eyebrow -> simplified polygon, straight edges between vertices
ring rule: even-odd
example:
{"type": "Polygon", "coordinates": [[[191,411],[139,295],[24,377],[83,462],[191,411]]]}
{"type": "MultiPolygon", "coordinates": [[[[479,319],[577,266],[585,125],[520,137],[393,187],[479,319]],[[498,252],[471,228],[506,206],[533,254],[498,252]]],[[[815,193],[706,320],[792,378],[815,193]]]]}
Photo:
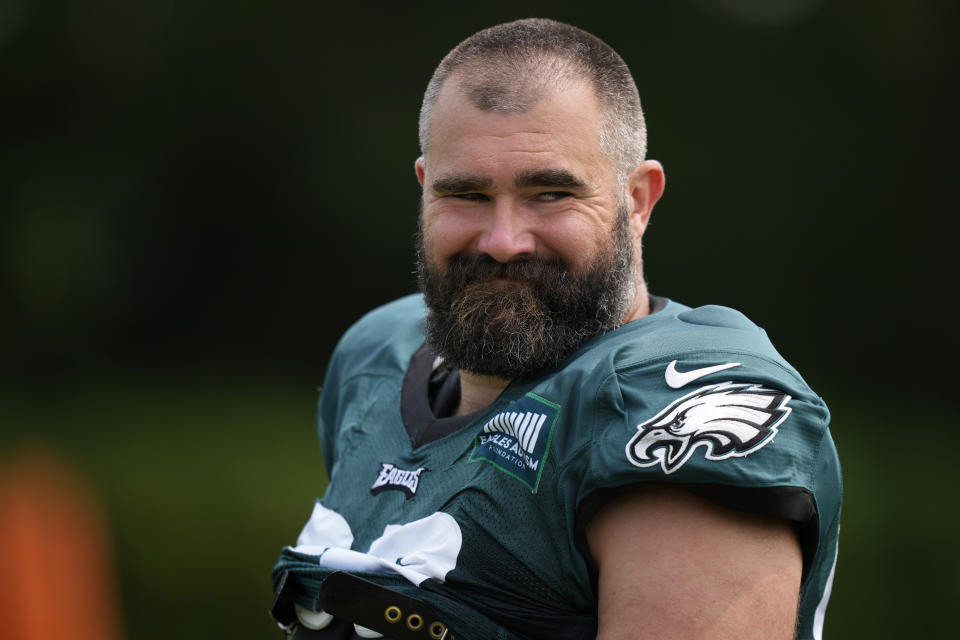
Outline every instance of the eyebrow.
{"type": "MultiPolygon", "coordinates": [[[[562,169],[542,168],[519,172],[514,178],[514,185],[519,188],[542,187],[548,188],[583,189],[587,188],[587,183],[569,171],[562,169]]],[[[437,195],[464,193],[488,189],[493,186],[493,179],[487,176],[472,174],[452,174],[440,176],[431,183],[431,190],[437,195]]]]}
{"type": "Polygon", "coordinates": [[[493,184],[492,178],[477,175],[465,174],[454,174],[452,175],[440,176],[431,183],[431,188],[434,193],[441,194],[449,194],[462,193],[476,191],[490,188],[493,184]]]}
{"type": "Polygon", "coordinates": [[[547,169],[536,169],[522,172],[516,175],[514,179],[515,185],[520,188],[537,187],[542,187],[576,189],[583,189],[587,187],[587,183],[567,170],[545,168],[547,169]]]}

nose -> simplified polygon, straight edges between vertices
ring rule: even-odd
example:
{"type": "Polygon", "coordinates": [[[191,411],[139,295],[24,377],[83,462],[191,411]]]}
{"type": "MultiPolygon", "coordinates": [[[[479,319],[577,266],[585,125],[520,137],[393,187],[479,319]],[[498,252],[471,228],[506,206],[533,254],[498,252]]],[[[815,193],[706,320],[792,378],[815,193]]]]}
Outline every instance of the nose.
{"type": "Polygon", "coordinates": [[[478,250],[487,254],[499,262],[505,263],[514,258],[525,255],[533,255],[536,250],[536,241],[520,211],[517,203],[502,199],[494,202],[493,208],[489,213],[486,228],[479,239],[478,250]]]}

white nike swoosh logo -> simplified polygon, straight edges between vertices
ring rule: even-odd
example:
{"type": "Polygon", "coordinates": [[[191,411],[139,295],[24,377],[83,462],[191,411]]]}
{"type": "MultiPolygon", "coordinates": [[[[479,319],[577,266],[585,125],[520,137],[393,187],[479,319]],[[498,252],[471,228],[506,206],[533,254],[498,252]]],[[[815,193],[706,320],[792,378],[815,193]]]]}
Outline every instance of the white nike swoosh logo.
{"type": "Polygon", "coordinates": [[[676,370],[677,360],[673,360],[668,366],[665,371],[665,379],[668,386],[674,389],[678,389],[686,385],[695,380],[707,375],[739,366],[742,363],[729,363],[696,369],[685,372],[680,372],[676,370]]]}

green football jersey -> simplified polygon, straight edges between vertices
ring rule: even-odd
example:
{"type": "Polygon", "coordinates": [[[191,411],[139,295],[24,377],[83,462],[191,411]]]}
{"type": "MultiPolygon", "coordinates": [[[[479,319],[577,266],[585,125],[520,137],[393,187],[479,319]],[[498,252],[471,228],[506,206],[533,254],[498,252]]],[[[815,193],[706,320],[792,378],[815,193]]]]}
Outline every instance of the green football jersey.
{"type": "Polygon", "coordinates": [[[345,334],[331,359],[319,405],[318,430],[330,484],[293,547],[285,547],[274,571],[275,585],[286,572],[289,592],[300,606],[317,611],[319,586],[326,575],[342,569],[428,602],[460,640],[590,638],[597,634],[596,573],[585,544],[584,526],[614,488],[643,483],[674,483],[720,505],[796,522],[804,559],[798,638],[819,640],[836,558],[841,496],[840,466],[828,427],[829,413],[824,403],[772,346],[763,331],[734,309],[712,306],[691,309],[669,300],[655,312],[587,343],[555,369],[513,381],[489,408],[466,418],[437,418],[430,409],[429,389],[437,361],[424,345],[424,306],[420,296],[408,296],[369,313],[345,334]]]}

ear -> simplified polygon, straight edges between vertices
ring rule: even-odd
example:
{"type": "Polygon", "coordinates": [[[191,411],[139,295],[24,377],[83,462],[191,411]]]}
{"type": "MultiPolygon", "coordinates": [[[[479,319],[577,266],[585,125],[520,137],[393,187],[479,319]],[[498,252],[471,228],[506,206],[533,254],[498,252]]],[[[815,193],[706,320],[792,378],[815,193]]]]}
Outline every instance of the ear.
{"type": "Polygon", "coordinates": [[[629,177],[627,183],[628,206],[630,207],[630,216],[635,238],[641,238],[648,224],[654,206],[663,194],[665,187],[665,174],[662,166],[657,160],[645,160],[636,167],[629,177]]]}
{"type": "Polygon", "coordinates": [[[421,156],[416,159],[415,164],[415,172],[419,183],[423,188],[425,176],[425,161],[424,156],[421,156]]]}

